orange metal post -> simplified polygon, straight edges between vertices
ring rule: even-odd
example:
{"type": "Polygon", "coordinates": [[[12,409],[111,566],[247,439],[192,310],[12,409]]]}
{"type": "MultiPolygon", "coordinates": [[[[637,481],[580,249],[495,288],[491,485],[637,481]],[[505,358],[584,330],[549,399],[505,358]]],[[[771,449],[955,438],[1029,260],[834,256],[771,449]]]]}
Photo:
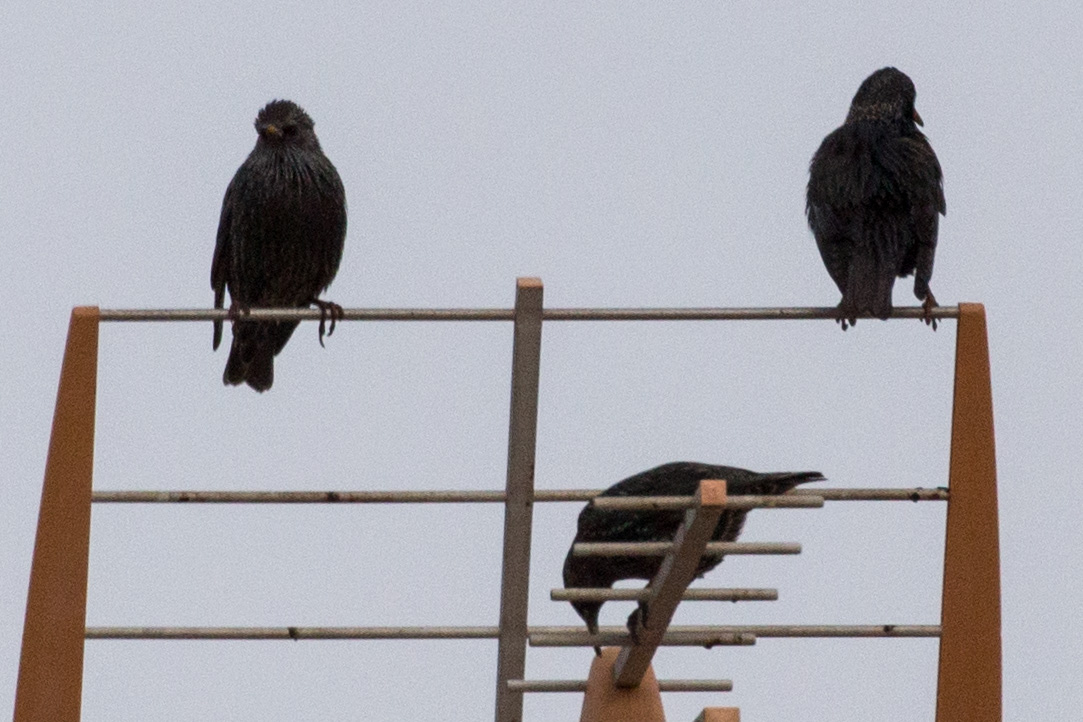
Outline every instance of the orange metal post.
{"type": "Polygon", "coordinates": [[[695,722],[740,722],[740,717],[739,708],[729,707],[724,708],[704,708],[700,715],[696,718],[695,722]]]}
{"type": "Polygon", "coordinates": [[[640,684],[633,688],[620,688],[616,686],[613,674],[614,665],[621,648],[609,647],[603,649],[601,657],[595,657],[590,669],[580,722],[665,722],[665,718],[658,683],[652,667],[648,666],[640,684]]]}
{"type": "Polygon", "coordinates": [[[80,717],[84,645],[94,437],[99,313],[97,307],[76,307],[72,313],[58,391],[47,461],[30,579],[14,713],[14,722],[77,722],[80,717]]]}
{"type": "Polygon", "coordinates": [[[984,306],[977,304],[960,304],[957,345],[947,519],[936,722],[995,722],[1002,719],[999,533],[991,382],[984,306]]]}

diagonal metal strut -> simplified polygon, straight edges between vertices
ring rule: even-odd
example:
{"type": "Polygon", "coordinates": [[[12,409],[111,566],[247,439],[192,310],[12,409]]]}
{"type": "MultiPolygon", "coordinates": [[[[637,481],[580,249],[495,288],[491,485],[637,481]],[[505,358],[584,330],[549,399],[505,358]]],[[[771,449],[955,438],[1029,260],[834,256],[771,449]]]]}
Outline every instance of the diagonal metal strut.
{"type": "Polygon", "coordinates": [[[696,570],[726,504],[726,482],[722,480],[705,480],[700,482],[695,498],[696,506],[687,511],[683,522],[676,532],[671,551],[667,554],[649,585],[651,596],[629,620],[629,627],[637,641],[634,645],[623,647],[613,667],[614,683],[619,687],[634,687],[639,685],[688,585],[694,579],[696,570]]]}

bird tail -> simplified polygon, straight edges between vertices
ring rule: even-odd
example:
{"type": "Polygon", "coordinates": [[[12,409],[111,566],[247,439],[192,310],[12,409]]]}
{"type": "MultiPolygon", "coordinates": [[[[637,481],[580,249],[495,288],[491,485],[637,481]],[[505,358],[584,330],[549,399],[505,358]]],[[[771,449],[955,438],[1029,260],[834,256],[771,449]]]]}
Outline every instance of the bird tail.
{"type": "Polygon", "coordinates": [[[855,315],[863,315],[868,314],[881,319],[887,319],[892,313],[892,292],[895,275],[894,264],[886,263],[883,257],[870,249],[869,252],[854,254],[849,271],[846,290],[842,303],[843,307],[855,315]]]}
{"type": "Polygon", "coordinates": [[[801,484],[811,482],[827,480],[822,473],[814,471],[803,471],[801,472],[782,472],[759,474],[755,484],[759,492],[770,495],[780,494],[790,490],[801,484]]]}
{"type": "Polygon", "coordinates": [[[223,376],[223,383],[227,385],[238,385],[244,382],[257,391],[262,392],[270,389],[273,384],[273,358],[280,352],[298,324],[294,322],[268,323],[251,323],[239,322],[234,325],[232,345],[223,376]]]}
{"type": "Polygon", "coordinates": [[[856,315],[868,314],[881,319],[887,319],[892,313],[892,292],[895,279],[899,272],[905,256],[905,221],[887,210],[878,216],[868,220],[860,233],[861,241],[852,256],[846,291],[843,298],[843,306],[856,315]]]}

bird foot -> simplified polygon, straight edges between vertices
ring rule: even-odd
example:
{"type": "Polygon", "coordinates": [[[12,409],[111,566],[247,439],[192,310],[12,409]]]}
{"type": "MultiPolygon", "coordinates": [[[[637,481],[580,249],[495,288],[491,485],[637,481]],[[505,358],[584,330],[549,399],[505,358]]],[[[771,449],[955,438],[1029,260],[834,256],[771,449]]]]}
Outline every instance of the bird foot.
{"type": "Polygon", "coordinates": [[[922,319],[925,323],[927,325],[931,326],[934,331],[937,329],[938,322],[932,315],[932,310],[938,306],[935,298],[930,290],[926,295],[922,305],[924,313],[922,319]]]}
{"type": "MultiPolygon", "coordinates": [[[[246,307],[241,307],[236,300],[231,299],[231,303],[226,318],[230,321],[231,325],[237,321],[239,315],[247,315],[250,310],[246,307]]],[[[220,319],[213,322],[213,332],[212,349],[217,350],[221,342],[223,327],[223,323],[220,319]]],[[[220,299],[216,299],[216,309],[221,308],[220,299]]]]}
{"type": "MultiPolygon", "coordinates": [[[[596,623],[592,623],[588,622],[587,626],[587,630],[589,634],[594,635],[598,635],[598,628],[596,623]]],[[[594,650],[597,656],[601,657],[602,650],[600,645],[594,645],[594,650]]]]}
{"type": "Polygon", "coordinates": [[[639,610],[635,610],[629,617],[627,622],[627,626],[633,646],[638,646],[640,642],[638,630],[638,622],[639,610]]]}
{"type": "Polygon", "coordinates": [[[320,309],[319,336],[320,347],[324,347],[323,337],[332,335],[336,327],[336,322],[344,318],[344,311],[342,307],[336,303],[322,300],[315,298],[310,301],[320,309]],[[330,325],[325,335],[325,323],[329,316],[330,320],[330,325]]]}
{"type": "Polygon", "coordinates": [[[230,322],[236,322],[241,315],[246,316],[250,314],[250,307],[240,305],[237,301],[231,299],[231,303],[227,313],[227,317],[230,322]]]}
{"type": "Polygon", "coordinates": [[[840,303],[836,309],[836,323],[840,324],[843,331],[845,331],[850,327],[856,325],[856,319],[855,315],[850,307],[844,303],[840,303]]]}
{"type": "Polygon", "coordinates": [[[640,645],[639,629],[646,626],[649,611],[647,603],[641,602],[638,606],[629,616],[627,620],[627,625],[632,641],[633,645],[640,645]]]}

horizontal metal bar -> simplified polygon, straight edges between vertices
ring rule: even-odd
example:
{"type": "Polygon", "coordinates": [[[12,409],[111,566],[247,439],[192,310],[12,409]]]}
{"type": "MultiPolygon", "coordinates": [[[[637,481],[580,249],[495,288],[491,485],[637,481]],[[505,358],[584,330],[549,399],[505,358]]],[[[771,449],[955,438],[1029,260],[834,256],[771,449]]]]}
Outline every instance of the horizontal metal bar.
{"type": "Polygon", "coordinates": [[[472,502],[504,502],[505,492],[501,491],[252,491],[99,491],[92,493],[92,501],[96,503],[273,503],[284,504],[337,503],[441,503],[472,502]]]}
{"type": "MultiPolygon", "coordinates": [[[[673,546],[673,542],[580,542],[573,545],[573,556],[665,556],[673,546]]],[[[801,553],[801,545],[797,543],[755,542],[708,542],[705,554],[745,555],[784,555],[801,553]]]]}
{"type": "Polygon", "coordinates": [[[673,679],[675,680],[658,680],[659,691],[666,692],[728,692],[733,690],[733,680],[689,680],[673,679]]]}
{"type": "Polygon", "coordinates": [[[199,640],[327,640],[360,639],[376,640],[387,639],[496,639],[500,631],[497,626],[429,627],[289,627],[86,627],[86,639],[108,639],[199,640]]]}
{"type": "MultiPolygon", "coordinates": [[[[316,627],[281,626],[277,627],[86,627],[86,639],[209,640],[257,640],[412,639],[425,640],[448,639],[497,639],[499,631],[497,626],[417,627],[316,627]]],[[[670,646],[703,646],[707,642],[744,645],[753,644],[758,637],[793,637],[818,638],[858,637],[862,638],[881,637],[934,638],[940,635],[940,625],[746,625],[742,626],[670,626],[662,644],[670,646]]],[[[626,628],[617,626],[601,627],[597,635],[590,635],[579,626],[538,626],[528,628],[532,646],[592,646],[599,643],[620,645],[630,641],[626,628]]]]}
{"type": "MultiPolygon", "coordinates": [[[[565,632],[535,632],[530,634],[528,638],[530,646],[541,647],[551,647],[612,646],[629,647],[633,645],[632,638],[626,628],[601,628],[597,634],[591,634],[581,628],[570,628],[565,632]]],[[[655,646],[693,646],[702,647],[725,646],[751,646],[756,644],[756,635],[749,633],[735,633],[721,632],[710,634],[684,634],[667,631],[655,646]]]]}
{"type": "MultiPolygon", "coordinates": [[[[721,631],[750,632],[758,637],[783,638],[869,638],[906,637],[935,638],[940,636],[940,625],[904,625],[884,624],[882,625],[759,625],[728,627],[720,627],[721,631]]],[[[689,627],[690,632],[695,632],[695,627],[689,627]]]]}
{"type": "MultiPolygon", "coordinates": [[[[772,307],[750,308],[706,308],[552,308],[543,310],[543,319],[553,321],[601,321],[620,320],[624,321],[675,320],[805,320],[824,319],[835,320],[838,314],[836,307],[772,307]]],[[[925,312],[922,306],[895,307],[891,315],[895,318],[924,318],[925,312]]],[[[936,319],[959,318],[958,306],[941,306],[933,309],[931,315],[936,319]]],[[[872,318],[872,315],[858,315],[857,318],[872,318]]]]}
{"type": "MultiPolygon", "coordinates": [[[[693,496],[600,496],[593,499],[592,503],[595,508],[606,510],[646,511],[653,510],[677,510],[693,508],[696,504],[693,496]]],[[[825,500],[820,496],[787,496],[783,495],[743,496],[728,496],[724,508],[731,509],[776,508],[821,508],[825,500]]]]}
{"type": "MultiPolygon", "coordinates": [[[[550,321],[628,321],[733,320],[791,320],[836,319],[836,307],[764,307],[760,308],[556,308],[542,309],[542,319],[550,321]]],[[[471,309],[467,308],[437,309],[423,308],[379,309],[344,308],[342,321],[514,321],[514,310],[491,308],[471,309]]],[[[229,309],[100,309],[100,321],[190,321],[229,320],[229,309]]],[[[252,309],[243,317],[252,320],[319,320],[320,312],[316,309],[288,308],[262,309],[252,309]]],[[[924,318],[925,310],[919,306],[893,308],[892,318],[924,318]]],[[[931,316],[937,319],[959,318],[959,306],[940,306],[932,309],[931,316]]],[[[856,318],[872,318],[859,314],[856,318]]]]}
{"type": "MultiPolygon", "coordinates": [[[[737,626],[670,626],[663,638],[662,646],[730,646],[734,637],[769,638],[939,638],[940,625],[741,625],[737,626]]],[[[581,627],[552,627],[544,630],[539,628],[530,635],[530,646],[543,647],[618,646],[631,643],[631,639],[625,627],[600,627],[598,634],[590,634],[581,627]]]]}
{"type": "Polygon", "coordinates": [[[827,501],[948,501],[950,497],[949,489],[945,487],[929,488],[844,488],[822,489],[797,489],[787,492],[786,496],[810,496],[822,498],[827,501]]]}
{"type": "Polygon", "coordinates": [[[524,692],[585,692],[587,688],[587,680],[522,680],[508,679],[507,683],[508,689],[524,692]]]}
{"type": "MultiPolygon", "coordinates": [[[[422,308],[386,309],[351,309],[344,309],[344,316],[338,320],[353,321],[514,321],[514,309],[426,309],[422,308]]],[[[102,321],[134,322],[139,321],[188,321],[229,320],[229,309],[102,309],[99,316],[102,321]]],[[[320,320],[319,309],[299,308],[253,309],[239,318],[254,320],[320,320]]]]}
{"type": "MultiPolygon", "coordinates": [[[[507,684],[510,689],[525,692],[585,692],[587,688],[587,680],[508,680],[507,684]]],[[[673,680],[658,680],[659,690],[663,692],[728,692],[733,690],[733,682],[729,680],[691,680],[675,679],[673,680]]]]}
{"type": "MultiPolygon", "coordinates": [[[[650,590],[646,588],[620,588],[616,589],[600,588],[553,588],[550,593],[551,601],[644,601],[649,598],[650,590]]],[[[682,601],[778,601],[778,590],[766,588],[687,588],[682,597],[682,601]]]]}
{"type": "MultiPolygon", "coordinates": [[[[500,490],[368,491],[106,491],[94,491],[91,498],[94,503],[406,503],[504,503],[505,492],[500,490]]],[[[794,490],[780,497],[730,497],[735,498],[773,499],[778,498],[790,501],[799,497],[809,497],[831,501],[915,501],[948,500],[949,494],[947,488],[842,489],[794,490]]],[[[596,489],[554,489],[534,491],[534,502],[588,502],[595,499],[603,490],[596,489]]],[[[599,497],[602,507],[611,499],[625,499],[629,497],[599,497]]],[[[687,503],[691,497],[673,497],[687,503]]]]}

